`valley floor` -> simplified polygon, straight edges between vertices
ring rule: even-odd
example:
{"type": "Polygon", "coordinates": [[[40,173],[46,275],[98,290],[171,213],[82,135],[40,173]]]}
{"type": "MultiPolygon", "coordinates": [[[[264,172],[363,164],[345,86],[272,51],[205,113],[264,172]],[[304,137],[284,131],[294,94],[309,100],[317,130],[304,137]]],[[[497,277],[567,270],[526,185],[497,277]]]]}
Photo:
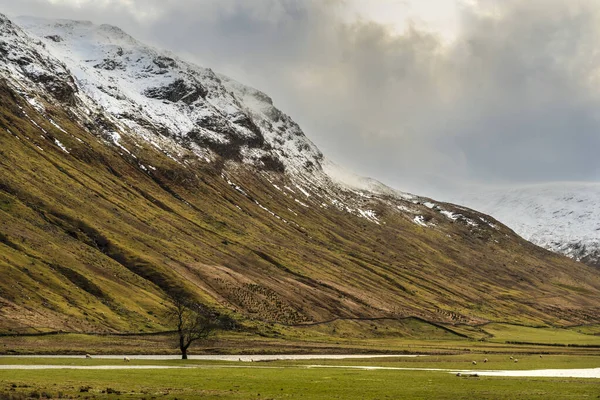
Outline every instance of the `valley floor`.
{"type": "Polygon", "coordinates": [[[484,371],[559,369],[587,369],[600,367],[600,353],[586,355],[558,355],[520,354],[517,364],[506,354],[488,354],[476,353],[455,355],[372,359],[328,360],[297,360],[262,362],[236,362],[183,360],[133,360],[125,365],[124,360],[29,358],[1,358],[0,363],[9,366],[53,366],[58,369],[0,369],[0,399],[51,398],[193,399],[197,398],[242,399],[256,398],[269,399],[465,399],[549,399],[597,398],[600,382],[598,378],[488,377],[484,371]],[[458,377],[456,371],[464,371],[458,377]],[[83,367],[91,369],[71,369],[83,367]]]}
{"type": "MultiPolygon", "coordinates": [[[[600,326],[594,325],[566,328],[544,327],[531,327],[499,323],[492,323],[476,326],[461,325],[443,326],[416,319],[399,320],[359,321],[340,320],[325,324],[300,327],[289,327],[281,325],[258,326],[245,331],[230,332],[220,332],[206,340],[194,343],[189,354],[425,354],[460,354],[465,352],[567,354],[600,352],[600,326]]],[[[34,334],[20,334],[0,333],[0,355],[52,355],[151,354],[178,355],[177,339],[173,333],[145,334],[90,334],[46,332],[34,334]]]]}
{"type": "Polygon", "coordinates": [[[549,399],[598,398],[600,383],[600,326],[583,326],[568,328],[532,327],[495,323],[477,326],[436,327],[425,322],[412,320],[399,323],[386,321],[362,323],[339,321],[333,324],[299,328],[276,326],[263,327],[255,332],[235,332],[221,333],[193,348],[192,354],[229,354],[232,361],[198,359],[180,360],[169,357],[143,358],[141,354],[177,355],[173,334],[123,336],[71,334],[4,335],[0,339],[0,399],[52,398],[189,399],[201,398],[238,399],[260,398],[268,399],[549,399]],[[274,359],[241,354],[311,354],[324,355],[317,359],[274,359]],[[330,354],[383,354],[387,357],[326,358],[330,354]],[[101,358],[101,354],[129,354],[131,360],[101,358]],[[63,354],[63,357],[44,357],[43,354],[63,354]],[[93,354],[91,359],[84,358],[86,353],[93,354]]]}

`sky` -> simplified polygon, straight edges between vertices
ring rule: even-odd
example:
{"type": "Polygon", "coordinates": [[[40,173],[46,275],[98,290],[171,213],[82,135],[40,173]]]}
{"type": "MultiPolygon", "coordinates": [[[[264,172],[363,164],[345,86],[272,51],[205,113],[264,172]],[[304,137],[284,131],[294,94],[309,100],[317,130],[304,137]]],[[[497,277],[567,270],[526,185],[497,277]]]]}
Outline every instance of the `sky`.
{"type": "Polygon", "coordinates": [[[600,182],[600,2],[596,0],[16,0],[0,0],[0,11],[10,16],[27,15],[80,19],[117,25],[143,42],[159,47],[264,91],[274,99],[276,105],[300,124],[307,136],[333,161],[359,174],[375,178],[398,189],[443,199],[467,187],[575,181],[600,182]]]}

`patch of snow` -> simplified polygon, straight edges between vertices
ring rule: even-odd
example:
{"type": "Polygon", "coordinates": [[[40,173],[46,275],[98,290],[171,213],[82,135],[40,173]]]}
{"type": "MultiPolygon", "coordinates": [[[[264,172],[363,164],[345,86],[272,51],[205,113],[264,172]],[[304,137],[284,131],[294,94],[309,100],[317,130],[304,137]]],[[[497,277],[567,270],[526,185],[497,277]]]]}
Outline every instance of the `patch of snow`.
{"type": "Polygon", "coordinates": [[[247,197],[249,197],[247,193],[243,190],[243,188],[239,186],[227,178],[225,178],[228,184],[232,187],[237,191],[247,197]]]}
{"type": "Polygon", "coordinates": [[[359,214],[364,218],[369,220],[379,225],[380,223],[375,211],[371,210],[364,210],[358,209],[359,214]]]}
{"type": "Polygon", "coordinates": [[[67,133],[63,128],[56,123],[53,119],[49,118],[48,117],[49,122],[55,127],[59,130],[64,133],[67,133]]]}
{"type": "Polygon", "coordinates": [[[28,97],[27,100],[30,105],[37,111],[40,113],[45,113],[46,109],[45,108],[36,98],[32,97],[28,97]]]}
{"type": "Polygon", "coordinates": [[[263,210],[267,212],[274,217],[279,220],[283,221],[284,223],[288,223],[288,221],[282,218],[278,215],[261,204],[259,202],[255,200],[254,202],[263,210]]]}
{"type": "Polygon", "coordinates": [[[18,105],[18,107],[26,118],[34,125],[38,128],[45,134],[47,134],[47,131],[33,120],[22,107],[18,105]]]}
{"type": "Polygon", "coordinates": [[[428,227],[423,216],[417,215],[419,216],[414,217],[413,222],[417,224],[418,225],[425,227],[428,227]]]}
{"type": "Polygon", "coordinates": [[[448,218],[453,221],[455,221],[459,218],[462,216],[460,214],[456,214],[452,212],[444,210],[443,210],[439,212],[448,218]]]}
{"type": "Polygon", "coordinates": [[[474,221],[468,218],[465,218],[466,221],[469,226],[476,227],[479,225],[474,221]]]}
{"type": "Polygon", "coordinates": [[[121,136],[118,132],[114,132],[114,130],[111,134],[111,138],[112,138],[114,144],[121,149],[126,152],[126,153],[131,155],[132,153],[126,148],[122,145],[120,144],[121,136]]]}
{"type": "Polygon", "coordinates": [[[302,206],[308,208],[310,208],[310,206],[297,199],[294,199],[296,203],[298,203],[302,206]]]}
{"type": "Polygon", "coordinates": [[[412,214],[416,214],[417,212],[418,211],[409,208],[403,205],[397,205],[397,209],[401,211],[410,213],[412,214]]]}
{"type": "Polygon", "coordinates": [[[307,198],[310,197],[310,194],[304,189],[300,186],[296,184],[295,186],[304,194],[307,198]]]}
{"type": "Polygon", "coordinates": [[[496,229],[498,229],[497,225],[494,224],[485,219],[486,218],[480,217],[480,220],[491,227],[491,228],[496,229]]]}
{"type": "Polygon", "coordinates": [[[54,141],[57,146],[63,151],[68,154],[69,154],[69,152],[67,148],[57,139],[55,137],[54,141]]]}

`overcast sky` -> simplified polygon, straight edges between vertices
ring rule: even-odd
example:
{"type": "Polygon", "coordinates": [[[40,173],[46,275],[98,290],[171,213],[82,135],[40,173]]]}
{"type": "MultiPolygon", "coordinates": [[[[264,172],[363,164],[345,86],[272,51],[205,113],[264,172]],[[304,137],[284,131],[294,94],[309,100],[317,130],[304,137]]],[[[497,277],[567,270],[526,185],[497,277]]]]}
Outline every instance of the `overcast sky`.
{"type": "Polygon", "coordinates": [[[80,19],[117,25],[144,42],[169,50],[264,91],[273,98],[277,106],[295,119],[328,157],[355,172],[379,179],[399,189],[444,198],[456,187],[465,183],[490,185],[564,181],[600,181],[600,1],[591,0],[190,0],[0,0],[0,11],[12,15],[31,15],[80,19]]]}

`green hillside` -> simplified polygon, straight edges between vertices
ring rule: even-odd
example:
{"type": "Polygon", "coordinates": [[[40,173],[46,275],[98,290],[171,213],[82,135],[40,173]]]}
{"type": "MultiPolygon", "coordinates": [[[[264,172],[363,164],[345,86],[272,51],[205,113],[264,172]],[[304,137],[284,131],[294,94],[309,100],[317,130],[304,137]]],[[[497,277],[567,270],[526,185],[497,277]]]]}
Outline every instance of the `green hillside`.
{"type": "MultiPolygon", "coordinates": [[[[298,201],[275,188],[293,184],[287,174],[261,170],[230,161],[205,163],[191,157],[176,161],[144,142],[123,137],[130,154],[104,140],[101,133],[111,125],[98,114],[96,126],[80,126],[67,108],[57,104],[44,104],[53,124],[4,83],[0,83],[0,310],[0,332],[66,331],[71,332],[152,332],[170,329],[164,317],[172,294],[185,291],[202,302],[250,325],[274,322],[290,326],[331,320],[336,318],[417,317],[433,322],[477,324],[490,321],[562,325],[600,323],[600,271],[532,246],[498,223],[496,229],[484,224],[474,226],[458,221],[436,219],[436,213],[422,204],[409,204],[427,218],[437,221],[435,230],[415,224],[411,215],[397,211],[407,201],[378,195],[364,199],[365,207],[377,211],[379,224],[333,207],[324,207],[315,196],[298,201]]],[[[485,216],[463,209],[461,213],[476,219],[485,216]]]]}

